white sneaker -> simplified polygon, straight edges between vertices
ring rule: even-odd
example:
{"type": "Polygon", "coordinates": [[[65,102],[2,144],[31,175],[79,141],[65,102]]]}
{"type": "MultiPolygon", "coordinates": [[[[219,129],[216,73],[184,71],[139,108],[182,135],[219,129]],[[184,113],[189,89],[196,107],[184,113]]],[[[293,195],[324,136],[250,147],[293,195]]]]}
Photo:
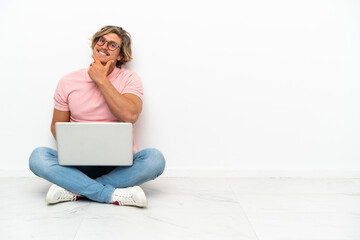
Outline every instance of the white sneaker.
{"type": "Polygon", "coordinates": [[[133,186],[135,187],[121,188],[116,188],[111,198],[111,203],[124,206],[125,205],[131,206],[146,207],[147,203],[147,200],[144,191],[138,186],[133,186]]]}
{"type": "Polygon", "coordinates": [[[80,195],[76,194],[65,189],[61,187],[54,184],[49,188],[47,195],[46,196],[46,201],[48,204],[52,204],[60,202],[69,201],[75,201],[79,199],[80,197],[80,195]]]}

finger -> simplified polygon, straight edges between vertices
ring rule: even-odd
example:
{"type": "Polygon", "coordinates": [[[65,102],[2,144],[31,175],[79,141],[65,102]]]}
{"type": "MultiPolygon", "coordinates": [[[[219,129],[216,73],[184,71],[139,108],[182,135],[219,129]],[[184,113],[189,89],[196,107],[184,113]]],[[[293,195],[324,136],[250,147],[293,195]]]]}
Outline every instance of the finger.
{"type": "Polygon", "coordinates": [[[94,62],[90,64],[89,71],[94,71],[94,68],[95,62],[94,62]]]}
{"type": "Polygon", "coordinates": [[[93,58],[95,63],[98,62],[99,62],[99,60],[97,56],[96,57],[95,53],[93,53],[92,58],[93,58]]]}
{"type": "Polygon", "coordinates": [[[105,66],[105,68],[107,71],[110,67],[110,65],[115,61],[112,60],[110,61],[108,61],[105,66]]]}

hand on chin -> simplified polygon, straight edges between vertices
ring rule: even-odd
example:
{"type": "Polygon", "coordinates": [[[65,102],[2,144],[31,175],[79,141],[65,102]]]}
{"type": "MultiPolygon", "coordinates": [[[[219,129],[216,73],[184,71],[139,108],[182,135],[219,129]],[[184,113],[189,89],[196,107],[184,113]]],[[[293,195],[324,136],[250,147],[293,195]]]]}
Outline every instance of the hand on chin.
{"type": "Polygon", "coordinates": [[[98,54],[98,60],[100,61],[102,65],[106,65],[106,64],[109,60],[107,56],[104,56],[100,54],[98,54]]]}

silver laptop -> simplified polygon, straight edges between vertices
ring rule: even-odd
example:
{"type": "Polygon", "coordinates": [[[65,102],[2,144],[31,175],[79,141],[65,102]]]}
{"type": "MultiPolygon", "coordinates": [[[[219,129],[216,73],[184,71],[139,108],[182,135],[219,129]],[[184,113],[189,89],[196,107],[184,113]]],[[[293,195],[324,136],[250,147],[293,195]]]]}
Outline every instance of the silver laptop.
{"type": "Polygon", "coordinates": [[[92,123],[86,122],[82,123],[58,122],[55,124],[56,134],[59,165],[74,166],[131,166],[133,163],[133,148],[132,123],[118,123],[100,122],[92,123]]]}

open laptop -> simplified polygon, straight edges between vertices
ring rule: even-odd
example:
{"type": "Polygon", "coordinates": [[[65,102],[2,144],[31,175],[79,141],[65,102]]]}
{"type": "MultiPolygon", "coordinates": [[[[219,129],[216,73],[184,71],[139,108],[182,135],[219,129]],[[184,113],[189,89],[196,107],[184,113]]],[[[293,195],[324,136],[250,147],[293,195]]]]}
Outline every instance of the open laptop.
{"type": "Polygon", "coordinates": [[[132,123],[97,122],[93,123],[85,122],[80,123],[66,122],[58,122],[55,124],[56,134],[59,165],[74,166],[131,166],[133,163],[133,148],[132,123]]]}

